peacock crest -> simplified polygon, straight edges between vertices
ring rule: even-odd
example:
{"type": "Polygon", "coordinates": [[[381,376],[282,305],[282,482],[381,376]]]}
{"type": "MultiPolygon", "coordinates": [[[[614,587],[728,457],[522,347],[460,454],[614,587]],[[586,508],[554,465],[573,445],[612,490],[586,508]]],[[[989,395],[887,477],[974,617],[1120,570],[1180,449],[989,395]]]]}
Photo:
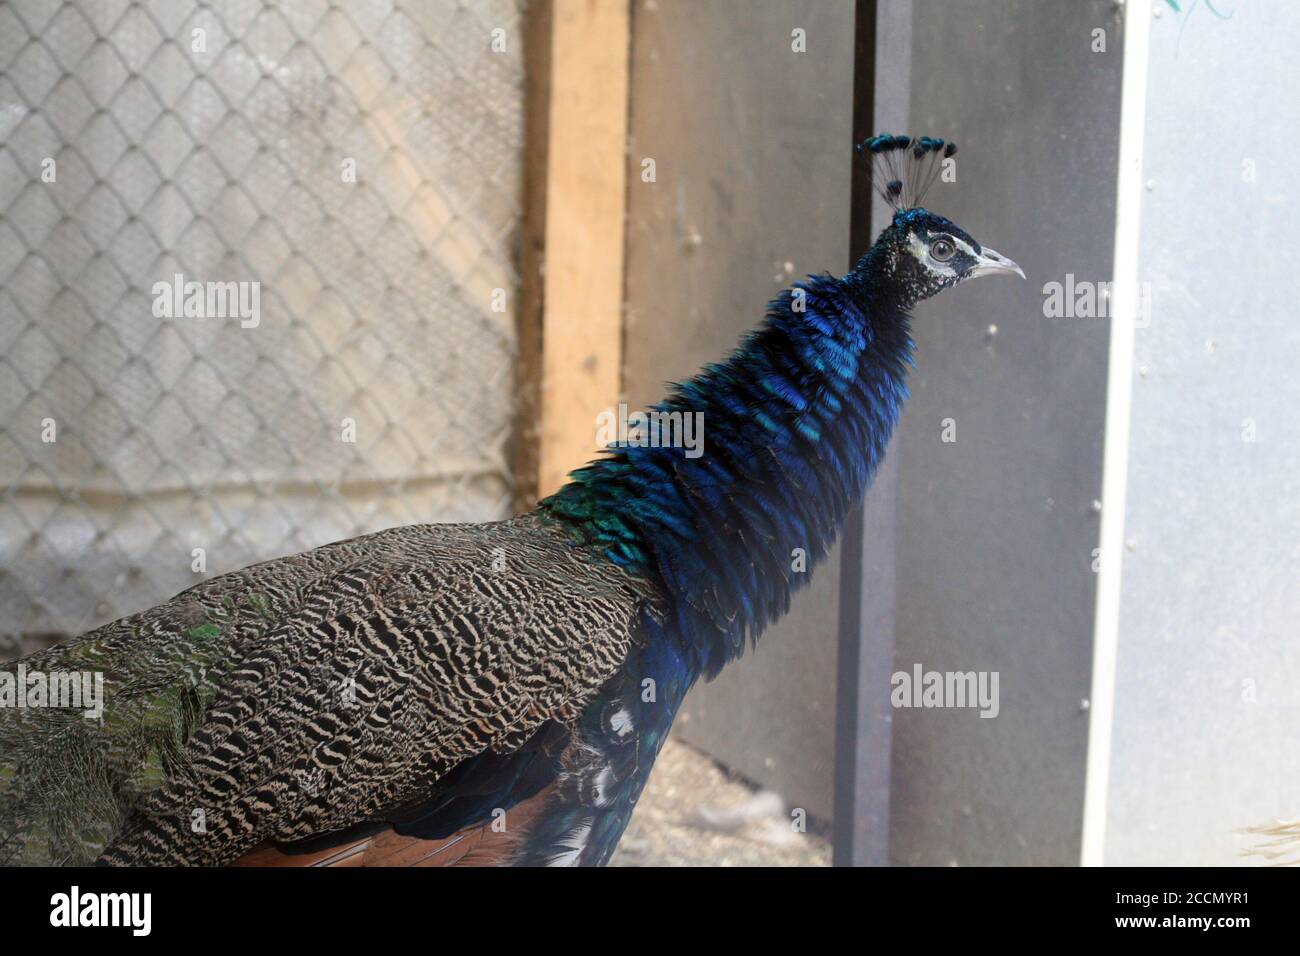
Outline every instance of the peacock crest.
{"type": "Polygon", "coordinates": [[[859,143],[855,148],[859,156],[869,156],[873,165],[873,185],[882,198],[897,212],[919,207],[924,196],[943,170],[943,162],[957,153],[957,144],[940,139],[926,136],[920,138],[882,133],[859,143]]]}

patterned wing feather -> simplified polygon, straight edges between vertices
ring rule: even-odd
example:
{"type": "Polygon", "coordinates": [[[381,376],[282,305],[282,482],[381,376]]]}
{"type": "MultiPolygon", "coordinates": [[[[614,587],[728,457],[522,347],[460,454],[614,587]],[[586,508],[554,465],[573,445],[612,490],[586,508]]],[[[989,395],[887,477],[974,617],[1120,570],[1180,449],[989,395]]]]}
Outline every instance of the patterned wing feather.
{"type": "Polygon", "coordinates": [[[228,863],[262,841],[301,842],[370,821],[426,816],[441,779],[487,755],[513,753],[546,725],[571,723],[625,659],[641,612],[656,599],[648,584],[579,548],[563,530],[533,515],[495,524],[410,526],[359,538],[213,579],[148,612],[125,619],[24,662],[29,669],[90,668],[104,673],[106,706],[102,722],[57,709],[0,712],[0,862],[83,863],[100,856],[108,863],[211,864],[228,863]]]}

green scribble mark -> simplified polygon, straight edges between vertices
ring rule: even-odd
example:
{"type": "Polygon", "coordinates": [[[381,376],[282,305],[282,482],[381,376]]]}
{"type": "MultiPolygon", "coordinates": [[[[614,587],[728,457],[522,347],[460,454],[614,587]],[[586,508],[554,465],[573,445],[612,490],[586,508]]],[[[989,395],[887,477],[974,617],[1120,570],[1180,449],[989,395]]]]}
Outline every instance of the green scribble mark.
{"type": "MultiPolygon", "coordinates": [[[[1202,0],[1192,0],[1180,22],[1175,51],[1175,60],[1177,60],[1180,52],[1182,36],[1193,13],[1202,0]]],[[[1221,21],[1231,19],[1235,12],[1226,14],[1218,10],[1214,4],[1219,0],[1204,0],[1205,5],[1214,17],[1221,21]]],[[[1177,0],[1166,0],[1167,4],[1173,9],[1176,14],[1183,14],[1177,0]]]]}
{"type": "MultiPolygon", "coordinates": [[[[1219,19],[1231,19],[1232,13],[1225,15],[1217,10],[1214,5],[1214,0],[1205,0],[1207,8],[1219,19]]],[[[1166,3],[1172,8],[1175,13],[1180,13],[1182,12],[1177,0],[1166,0],[1166,3]]],[[[1199,0],[1193,0],[1192,7],[1189,7],[1189,13],[1196,5],[1199,0]]]]}
{"type": "Polygon", "coordinates": [[[215,637],[219,635],[220,631],[218,627],[211,623],[205,623],[191,629],[188,633],[188,637],[199,639],[207,639],[215,637]]]}

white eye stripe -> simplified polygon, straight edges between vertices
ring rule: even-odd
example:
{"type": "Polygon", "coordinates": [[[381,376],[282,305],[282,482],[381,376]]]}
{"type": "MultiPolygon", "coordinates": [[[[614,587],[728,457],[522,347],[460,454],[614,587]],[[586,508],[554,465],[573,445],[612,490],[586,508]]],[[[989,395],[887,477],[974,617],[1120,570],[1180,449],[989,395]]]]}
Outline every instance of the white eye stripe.
{"type": "MultiPolygon", "coordinates": [[[[947,277],[956,277],[957,273],[951,264],[951,259],[946,262],[941,262],[933,258],[930,253],[930,245],[915,234],[908,234],[908,248],[912,255],[932,272],[947,277]]],[[[973,255],[969,245],[963,241],[946,235],[959,249],[973,255]]]]}
{"type": "Polygon", "coordinates": [[[970,245],[960,238],[953,236],[947,237],[955,244],[958,250],[965,253],[973,258],[978,258],[979,254],[970,245]]]}
{"type": "MultiPolygon", "coordinates": [[[[908,235],[908,243],[910,250],[918,259],[924,260],[929,254],[929,244],[913,233],[908,235]]],[[[954,244],[958,251],[965,253],[973,258],[979,258],[980,254],[971,245],[961,238],[942,233],[942,238],[946,238],[954,244]]]]}
{"type": "Polygon", "coordinates": [[[979,258],[980,254],[969,244],[958,237],[947,234],[942,234],[935,237],[935,242],[939,239],[943,239],[953,244],[956,250],[964,253],[972,258],[979,258]]]}

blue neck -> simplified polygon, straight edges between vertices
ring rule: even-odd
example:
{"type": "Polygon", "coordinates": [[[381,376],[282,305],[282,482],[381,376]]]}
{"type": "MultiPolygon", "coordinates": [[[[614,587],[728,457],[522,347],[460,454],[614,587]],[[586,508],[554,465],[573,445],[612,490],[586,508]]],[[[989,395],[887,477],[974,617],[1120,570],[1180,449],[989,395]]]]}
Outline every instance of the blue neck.
{"type": "Polygon", "coordinates": [[[704,454],[691,459],[678,447],[623,446],[572,474],[570,483],[542,503],[543,509],[574,526],[585,540],[603,549],[612,561],[660,581],[671,602],[669,633],[676,633],[698,673],[711,677],[788,608],[792,592],[808,582],[812,568],[826,555],[847,515],[862,496],[882,458],[907,393],[905,379],[912,355],[908,314],[912,303],[879,287],[878,245],[843,280],[827,275],[810,277],[769,304],[767,318],[725,362],[709,365],[654,408],[661,412],[703,412],[704,454]]]}

